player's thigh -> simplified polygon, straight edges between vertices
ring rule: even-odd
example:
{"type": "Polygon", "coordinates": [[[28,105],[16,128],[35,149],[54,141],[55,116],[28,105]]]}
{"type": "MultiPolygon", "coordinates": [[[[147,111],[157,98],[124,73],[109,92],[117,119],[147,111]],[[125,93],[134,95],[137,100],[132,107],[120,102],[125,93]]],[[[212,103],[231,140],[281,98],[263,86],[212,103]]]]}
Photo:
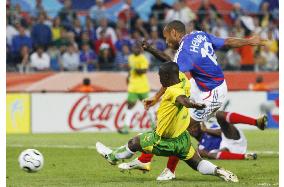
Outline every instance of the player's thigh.
{"type": "Polygon", "coordinates": [[[142,152],[147,153],[153,153],[154,147],[159,142],[160,138],[156,135],[154,131],[148,131],[150,132],[145,132],[138,135],[139,137],[139,141],[142,151],[142,152]]]}

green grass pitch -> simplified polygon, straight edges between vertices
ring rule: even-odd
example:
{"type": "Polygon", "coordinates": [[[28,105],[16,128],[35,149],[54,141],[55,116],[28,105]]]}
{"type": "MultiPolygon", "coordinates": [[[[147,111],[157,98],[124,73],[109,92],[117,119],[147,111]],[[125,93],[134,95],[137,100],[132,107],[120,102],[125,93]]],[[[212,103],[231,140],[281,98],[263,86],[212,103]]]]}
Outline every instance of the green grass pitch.
{"type": "MultiPolygon", "coordinates": [[[[213,186],[211,187],[220,186],[278,186],[279,176],[279,157],[278,153],[279,147],[279,130],[266,130],[264,131],[244,131],[248,141],[248,150],[259,152],[257,161],[211,161],[215,164],[221,166],[234,172],[239,178],[240,182],[236,184],[227,183],[215,177],[202,175],[188,167],[185,163],[180,162],[177,168],[176,175],[177,179],[169,182],[157,182],[156,178],[166,166],[166,158],[162,157],[154,157],[152,164],[152,170],[144,175],[141,171],[134,171],[122,173],[116,166],[112,166],[103,159],[94,149],[96,141],[100,141],[109,146],[114,147],[122,145],[126,143],[128,139],[136,134],[122,135],[114,133],[79,133],[63,134],[7,135],[7,148],[6,180],[7,186],[24,187],[65,186],[71,187],[76,186],[141,186],[145,187],[154,186],[213,186]],[[42,170],[37,173],[27,173],[21,170],[18,165],[17,159],[21,151],[27,148],[34,148],[39,150],[44,156],[45,164],[42,170]]],[[[196,147],[196,141],[192,142],[196,147]]]]}

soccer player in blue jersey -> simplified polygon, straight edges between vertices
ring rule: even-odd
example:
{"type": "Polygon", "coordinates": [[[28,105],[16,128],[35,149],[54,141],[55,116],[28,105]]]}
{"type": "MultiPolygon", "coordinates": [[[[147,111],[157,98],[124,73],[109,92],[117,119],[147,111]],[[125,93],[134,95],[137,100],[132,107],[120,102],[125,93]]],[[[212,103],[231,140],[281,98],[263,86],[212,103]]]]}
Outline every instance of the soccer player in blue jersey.
{"type": "Polygon", "coordinates": [[[256,153],[247,153],[247,141],[242,131],[234,127],[230,129],[233,132],[228,133],[228,128],[225,126],[221,127],[215,122],[210,122],[210,126],[208,129],[205,125],[203,121],[201,125],[195,124],[187,129],[192,137],[193,136],[198,142],[198,151],[201,157],[206,158],[212,159],[229,160],[255,160],[257,157],[256,153]],[[234,133],[240,133],[241,138],[235,141],[230,135],[234,133]]]}
{"type": "MultiPolygon", "coordinates": [[[[173,61],[177,63],[181,72],[190,72],[192,78],[190,79],[191,87],[191,99],[198,103],[202,103],[206,104],[206,108],[200,110],[196,109],[190,110],[191,115],[190,126],[205,121],[215,116],[218,122],[222,126],[226,126],[230,129],[231,124],[235,124],[239,123],[252,125],[264,130],[267,125],[267,116],[263,116],[257,119],[239,114],[234,112],[226,112],[219,110],[226,98],[227,94],[227,86],[221,66],[218,63],[215,51],[223,47],[234,48],[241,47],[246,45],[257,46],[264,45],[265,41],[258,36],[254,36],[248,39],[236,38],[229,38],[223,39],[202,31],[194,31],[188,34],[186,32],[185,26],[181,21],[175,20],[166,25],[163,31],[163,34],[169,47],[177,51],[173,60],[173,61]]],[[[154,48],[144,40],[141,45],[147,51],[163,62],[172,61],[170,57],[164,53],[154,48]]],[[[156,104],[167,88],[161,87],[161,89],[152,97],[144,101],[145,110],[156,104]]],[[[146,166],[149,167],[145,161],[142,163],[138,160],[122,165],[121,169],[142,169],[146,166]]],[[[168,180],[176,177],[167,167],[157,179],[160,180],[168,180]]],[[[233,133],[229,136],[235,140],[241,139],[240,133],[233,133]]],[[[148,160],[151,160],[152,157],[148,155],[148,160]]]]}

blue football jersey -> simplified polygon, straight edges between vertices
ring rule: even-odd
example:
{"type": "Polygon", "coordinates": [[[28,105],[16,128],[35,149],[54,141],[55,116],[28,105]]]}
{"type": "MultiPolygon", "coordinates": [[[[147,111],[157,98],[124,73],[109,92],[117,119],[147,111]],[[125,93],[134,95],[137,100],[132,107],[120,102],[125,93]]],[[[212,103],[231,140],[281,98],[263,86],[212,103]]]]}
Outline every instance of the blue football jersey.
{"type": "MultiPolygon", "coordinates": [[[[203,133],[202,137],[199,143],[199,149],[208,151],[209,153],[212,150],[219,149],[220,145],[222,139],[221,136],[213,136],[206,133],[203,133]]],[[[209,128],[214,129],[219,128],[219,126],[215,124],[214,124],[209,128]]]]}
{"type": "Polygon", "coordinates": [[[214,51],[220,48],[224,45],[225,39],[219,38],[215,36],[202,31],[196,31],[184,36],[180,43],[180,45],[175,56],[174,61],[178,64],[180,71],[185,72],[190,72],[195,81],[200,89],[200,90],[205,91],[209,91],[222,84],[224,80],[224,75],[220,65],[217,62],[217,57],[214,51]]]}

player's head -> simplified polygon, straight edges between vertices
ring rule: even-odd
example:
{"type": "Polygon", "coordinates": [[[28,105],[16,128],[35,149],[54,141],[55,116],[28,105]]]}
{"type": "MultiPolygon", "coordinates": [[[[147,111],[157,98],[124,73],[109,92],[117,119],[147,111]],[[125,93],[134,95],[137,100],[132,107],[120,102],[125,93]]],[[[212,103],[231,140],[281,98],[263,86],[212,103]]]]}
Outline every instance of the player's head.
{"type": "Polygon", "coordinates": [[[174,62],[169,62],[162,64],[159,69],[159,73],[160,81],[163,87],[168,87],[178,83],[179,81],[179,69],[178,65],[174,62]]]}
{"type": "Polygon", "coordinates": [[[136,54],[136,56],[139,55],[141,52],[141,47],[136,41],[132,47],[132,50],[135,56],[136,54]]]}
{"type": "Polygon", "coordinates": [[[171,48],[177,50],[179,46],[180,41],[185,34],[186,33],[186,29],[184,24],[180,21],[176,20],[169,22],[165,27],[163,31],[163,36],[165,37],[167,45],[171,48]]]}

